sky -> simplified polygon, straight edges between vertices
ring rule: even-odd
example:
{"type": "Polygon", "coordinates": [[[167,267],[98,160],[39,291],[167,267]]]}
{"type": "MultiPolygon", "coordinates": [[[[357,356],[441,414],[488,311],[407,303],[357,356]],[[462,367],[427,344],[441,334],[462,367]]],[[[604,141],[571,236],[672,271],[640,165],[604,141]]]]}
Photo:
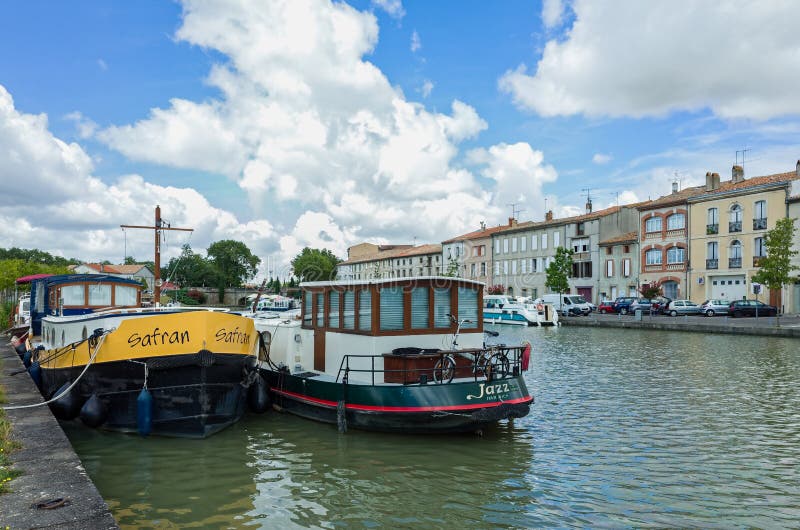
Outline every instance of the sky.
{"type": "Polygon", "coordinates": [[[178,255],[184,243],[200,254],[213,242],[230,238],[243,242],[264,262],[258,276],[288,274],[288,263],[303,247],[328,248],[344,259],[347,247],[360,242],[421,244],[440,241],[489,225],[505,223],[514,212],[520,221],[541,220],[550,208],[557,217],[582,213],[588,193],[596,209],[666,195],[675,179],[683,187],[701,184],[708,170],[729,179],[732,164],[744,162],[746,177],[792,171],[800,155],[800,48],[792,0],[689,2],[592,1],[354,0],[348,3],[323,0],[141,0],[136,2],[13,0],[0,4],[0,247],[37,248],[86,261],[152,260],[152,235],[145,230],[121,229],[119,225],[152,225],[155,205],[172,226],[193,228],[195,232],[166,232],[161,262],[178,255]]]}

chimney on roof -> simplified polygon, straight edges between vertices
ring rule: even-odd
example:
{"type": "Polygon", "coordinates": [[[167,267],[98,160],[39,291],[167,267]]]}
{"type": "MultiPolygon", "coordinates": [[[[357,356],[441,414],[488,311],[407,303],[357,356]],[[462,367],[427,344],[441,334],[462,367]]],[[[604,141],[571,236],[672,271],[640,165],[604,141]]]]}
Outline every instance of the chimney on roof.
{"type": "Polygon", "coordinates": [[[484,231],[486,229],[486,225],[485,221],[481,221],[480,223],[480,227],[481,231],[484,231]]]}
{"type": "Polygon", "coordinates": [[[713,191],[719,188],[720,184],[720,177],[718,173],[706,172],[706,178],[705,191],[713,191]]]}
{"type": "Polygon", "coordinates": [[[517,224],[517,220],[514,218],[513,217],[509,217],[508,220],[508,226],[511,227],[516,226],[517,224]]]}
{"type": "Polygon", "coordinates": [[[672,184],[672,194],[677,194],[678,192],[678,183],[677,181],[673,181],[672,184]]]}
{"type": "Polygon", "coordinates": [[[587,198],[587,201],[585,206],[586,208],[586,213],[592,213],[592,202],[590,198],[587,198]]]}
{"type": "Polygon", "coordinates": [[[551,210],[547,211],[545,217],[545,221],[552,221],[553,219],[553,212],[554,211],[551,210]]]}
{"type": "Polygon", "coordinates": [[[796,174],[799,178],[800,176],[800,160],[798,160],[796,164],[796,174]]]}
{"type": "Polygon", "coordinates": [[[743,167],[735,164],[732,168],[732,182],[737,183],[741,182],[745,180],[743,167]]]}

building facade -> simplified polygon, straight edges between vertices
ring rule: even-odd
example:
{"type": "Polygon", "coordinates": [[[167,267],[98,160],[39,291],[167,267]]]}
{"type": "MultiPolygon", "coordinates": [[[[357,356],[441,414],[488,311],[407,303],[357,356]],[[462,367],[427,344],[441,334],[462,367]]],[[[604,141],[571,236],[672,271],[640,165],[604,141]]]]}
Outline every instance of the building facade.
{"type": "Polygon", "coordinates": [[[438,244],[427,244],[416,246],[405,245],[383,246],[374,253],[357,252],[356,257],[343,261],[337,265],[337,278],[343,280],[355,280],[389,278],[403,278],[442,275],[442,246],[438,244]]]}
{"type": "Polygon", "coordinates": [[[752,282],[752,277],[759,269],[759,262],[766,254],[766,233],[775,227],[777,220],[788,215],[791,182],[799,178],[798,171],[745,179],[742,166],[733,166],[731,180],[721,183],[710,174],[702,193],[688,199],[690,220],[690,253],[692,264],[690,272],[690,298],[697,303],[711,298],[728,300],[755,299],[788,310],[781,290],[770,291],[752,282]]]}
{"type": "Polygon", "coordinates": [[[637,289],[636,280],[639,269],[638,232],[634,231],[600,241],[599,246],[600,266],[598,286],[598,302],[605,300],[614,300],[619,296],[637,296],[637,289]]]}
{"type": "Polygon", "coordinates": [[[458,276],[482,282],[488,285],[492,280],[492,234],[516,224],[516,220],[510,219],[508,226],[487,227],[483,222],[479,230],[458,236],[449,240],[442,242],[442,260],[444,273],[455,272],[458,276]]]}

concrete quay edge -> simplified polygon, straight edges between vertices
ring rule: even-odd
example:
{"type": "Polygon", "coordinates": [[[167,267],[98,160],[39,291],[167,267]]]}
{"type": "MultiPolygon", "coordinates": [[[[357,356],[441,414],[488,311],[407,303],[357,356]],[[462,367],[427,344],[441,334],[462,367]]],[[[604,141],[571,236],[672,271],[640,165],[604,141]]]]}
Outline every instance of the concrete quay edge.
{"type": "Polygon", "coordinates": [[[757,325],[728,324],[719,317],[713,317],[718,320],[705,323],[694,321],[682,321],[680,317],[653,317],[659,321],[647,317],[640,321],[635,320],[632,316],[598,318],[593,316],[561,318],[559,322],[564,326],[600,327],[633,329],[648,329],[652,330],[726,334],[800,338],[800,327],[794,325],[778,326],[765,324],[757,325]]]}
{"type": "MultiPolygon", "coordinates": [[[[26,409],[6,410],[6,415],[12,426],[11,438],[20,443],[21,448],[8,456],[14,468],[23,472],[8,484],[12,492],[0,495],[0,528],[25,529],[54,529],[99,530],[119,528],[108,506],[91,480],[61,427],[47,406],[26,409]],[[54,509],[36,509],[35,504],[58,498],[68,499],[67,505],[54,509]]],[[[42,397],[15,351],[9,346],[0,346],[0,383],[5,389],[7,402],[3,406],[43,402],[42,397]]]]}

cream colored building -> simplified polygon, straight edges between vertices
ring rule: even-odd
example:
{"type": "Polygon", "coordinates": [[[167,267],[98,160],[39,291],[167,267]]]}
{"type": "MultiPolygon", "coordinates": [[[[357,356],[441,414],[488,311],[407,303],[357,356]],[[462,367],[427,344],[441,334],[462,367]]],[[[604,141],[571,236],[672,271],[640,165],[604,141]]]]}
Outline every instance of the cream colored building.
{"type": "Polygon", "coordinates": [[[691,266],[688,271],[689,281],[689,298],[698,303],[708,299],[757,299],[791,312],[786,295],[778,290],[771,292],[752,283],[752,276],[759,268],[759,259],[766,255],[765,234],[776,225],[777,220],[788,215],[790,187],[800,176],[800,164],[795,171],[746,179],[742,166],[733,166],[731,181],[720,182],[716,174],[707,174],[706,183],[701,192],[688,198],[689,222],[690,229],[689,252],[691,266]]]}
{"type": "MultiPolygon", "coordinates": [[[[356,246],[362,251],[354,253],[356,257],[351,257],[337,265],[337,279],[344,280],[356,280],[386,278],[401,278],[430,276],[442,274],[442,246],[438,244],[430,244],[415,246],[406,245],[384,246],[377,247],[377,251],[372,253],[364,252],[366,247],[362,244],[356,246]]],[[[349,251],[349,256],[354,254],[349,251]]]]}
{"type": "Polygon", "coordinates": [[[492,278],[492,234],[517,224],[516,219],[510,218],[508,225],[501,225],[493,227],[488,227],[482,222],[480,229],[442,242],[443,273],[447,273],[454,268],[457,276],[482,282],[489,285],[492,278]]]}

